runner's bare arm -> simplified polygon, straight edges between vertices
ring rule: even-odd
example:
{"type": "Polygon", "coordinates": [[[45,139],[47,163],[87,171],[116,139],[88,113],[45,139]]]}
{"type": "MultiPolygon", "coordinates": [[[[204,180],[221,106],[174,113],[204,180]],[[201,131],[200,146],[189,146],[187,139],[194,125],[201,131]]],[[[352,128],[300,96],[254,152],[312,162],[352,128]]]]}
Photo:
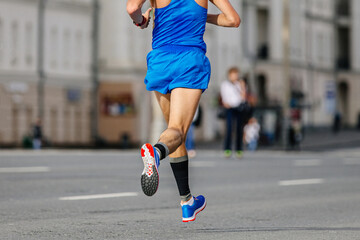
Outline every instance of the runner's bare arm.
{"type": "Polygon", "coordinates": [[[236,27],[236,28],[240,26],[241,20],[238,14],[229,1],[230,0],[209,0],[222,12],[219,14],[208,14],[207,21],[207,23],[213,24],[218,26],[229,27],[236,27]]]}
{"type": "Polygon", "coordinates": [[[143,22],[143,16],[146,20],[144,24],[139,27],[142,29],[143,29],[147,27],[149,22],[150,16],[150,12],[152,9],[153,8],[149,8],[144,14],[142,14],[141,9],[146,0],[128,0],[126,8],[128,13],[134,22],[135,23],[139,24],[143,22]]]}

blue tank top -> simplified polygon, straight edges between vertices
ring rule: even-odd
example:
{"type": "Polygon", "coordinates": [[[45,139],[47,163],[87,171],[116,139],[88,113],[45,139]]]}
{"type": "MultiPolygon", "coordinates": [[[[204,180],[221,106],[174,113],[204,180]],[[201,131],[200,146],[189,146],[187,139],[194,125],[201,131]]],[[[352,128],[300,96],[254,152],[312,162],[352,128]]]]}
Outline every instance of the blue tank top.
{"type": "Polygon", "coordinates": [[[193,0],[171,0],[170,4],[163,8],[155,8],[155,26],[153,30],[153,38],[152,47],[155,49],[165,46],[170,45],[187,46],[200,48],[206,52],[206,45],[203,39],[207,17],[207,9],[199,5],[193,0]]]}

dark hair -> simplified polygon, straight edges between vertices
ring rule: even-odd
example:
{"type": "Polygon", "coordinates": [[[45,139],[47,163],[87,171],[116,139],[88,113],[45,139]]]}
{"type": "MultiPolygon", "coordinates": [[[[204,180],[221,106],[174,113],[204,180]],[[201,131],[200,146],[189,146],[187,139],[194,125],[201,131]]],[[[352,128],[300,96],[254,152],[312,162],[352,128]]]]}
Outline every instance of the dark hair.
{"type": "Polygon", "coordinates": [[[239,68],[235,67],[231,67],[228,71],[228,75],[232,73],[239,73],[240,72],[239,68]]]}

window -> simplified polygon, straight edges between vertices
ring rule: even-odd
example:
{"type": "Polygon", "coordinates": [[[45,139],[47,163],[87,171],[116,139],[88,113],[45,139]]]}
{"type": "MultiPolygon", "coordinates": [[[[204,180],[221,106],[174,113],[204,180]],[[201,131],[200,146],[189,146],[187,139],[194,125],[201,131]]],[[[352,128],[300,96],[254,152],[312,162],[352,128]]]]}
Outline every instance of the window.
{"type": "Polygon", "coordinates": [[[13,106],[12,111],[12,129],[12,140],[15,144],[16,143],[19,141],[19,111],[17,107],[15,106],[13,106]]]}
{"type": "MultiPolygon", "coordinates": [[[[69,109],[65,109],[64,112],[63,119],[65,131],[65,139],[63,140],[68,141],[70,141],[71,135],[71,130],[72,132],[71,125],[71,121],[70,117],[71,117],[70,111],[69,109]]],[[[67,106],[66,108],[68,108],[67,106]]]]}
{"type": "Polygon", "coordinates": [[[31,106],[30,105],[26,107],[26,126],[27,128],[31,128],[33,124],[33,110],[31,106]]]}
{"type": "Polygon", "coordinates": [[[76,68],[80,68],[80,70],[83,66],[82,62],[83,60],[83,44],[84,46],[83,39],[83,35],[81,31],[78,31],[76,34],[76,64],[76,68]]]}
{"type": "Polygon", "coordinates": [[[337,3],[337,13],[339,16],[348,17],[350,16],[351,9],[350,2],[349,0],[339,0],[337,3]]]}
{"type": "Polygon", "coordinates": [[[322,66],[323,65],[324,55],[324,50],[323,52],[324,44],[324,37],[322,33],[319,33],[317,37],[317,49],[318,57],[317,55],[318,63],[318,64],[322,66]]]}
{"type": "Polygon", "coordinates": [[[10,50],[11,52],[10,59],[10,63],[12,66],[16,66],[18,62],[18,34],[19,36],[18,30],[19,32],[18,24],[17,22],[13,22],[11,25],[11,42],[10,40],[11,46],[10,50]]]}
{"type": "Polygon", "coordinates": [[[76,142],[82,142],[82,131],[83,127],[82,120],[83,120],[82,118],[82,114],[81,110],[77,110],[75,114],[75,116],[76,116],[74,120],[75,120],[75,124],[76,128],[75,130],[76,134],[76,142]]]}
{"type": "Polygon", "coordinates": [[[51,140],[54,142],[58,141],[58,112],[56,108],[52,108],[50,114],[51,135],[51,140]]]}
{"type": "Polygon", "coordinates": [[[350,31],[348,27],[338,27],[337,34],[338,41],[337,42],[337,64],[339,69],[345,70],[349,70],[351,66],[350,58],[351,54],[350,43],[350,31]]]}
{"type": "MultiPolygon", "coordinates": [[[[136,58],[135,57],[136,52],[135,52],[137,49],[136,41],[136,37],[135,35],[137,31],[128,30],[127,38],[128,46],[127,50],[128,58],[132,64],[134,63],[136,58]]],[[[129,29],[131,28],[130,24],[129,26],[128,25],[129,29]]]]}
{"type": "Polygon", "coordinates": [[[51,63],[51,68],[56,69],[57,65],[58,53],[58,31],[56,27],[54,27],[51,29],[50,38],[51,39],[50,44],[52,45],[51,50],[52,48],[51,55],[51,60],[50,65],[51,63]]]}
{"type": "Polygon", "coordinates": [[[64,68],[68,68],[69,66],[69,61],[71,49],[70,40],[70,32],[69,30],[65,30],[64,32],[63,41],[64,46],[63,57],[63,62],[64,68]]]}
{"type": "Polygon", "coordinates": [[[27,23],[25,29],[25,61],[28,66],[31,66],[33,62],[33,57],[32,53],[33,47],[33,27],[31,23],[27,23]]]}
{"type": "Polygon", "coordinates": [[[90,46],[91,42],[92,36],[91,32],[87,31],[84,35],[84,50],[85,48],[84,55],[84,61],[83,65],[84,65],[86,71],[90,71],[91,70],[93,66],[92,65],[92,56],[90,54],[92,53],[91,44],[90,46]]]}
{"type": "Polygon", "coordinates": [[[1,18],[0,21],[0,65],[2,65],[4,56],[4,40],[3,25],[1,18]]]}
{"type": "Polygon", "coordinates": [[[323,9],[324,4],[322,0],[318,0],[317,3],[317,7],[319,11],[322,11],[323,9]]]}
{"type": "Polygon", "coordinates": [[[268,27],[269,19],[269,13],[267,9],[259,9],[258,8],[257,13],[258,30],[257,33],[258,38],[257,47],[257,55],[259,59],[263,59],[264,60],[268,59],[269,55],[269,31],[268,27]]]}
{"type": "Polygon", "coordinates": [[[327,51],[326,52],[326,63],[328,67],[332,67],[333,57],[333,41],[331,37],[330,38],[330,34],[329,33],[327,39],[326,37],[326,42],[325,46],[327,51]]]}

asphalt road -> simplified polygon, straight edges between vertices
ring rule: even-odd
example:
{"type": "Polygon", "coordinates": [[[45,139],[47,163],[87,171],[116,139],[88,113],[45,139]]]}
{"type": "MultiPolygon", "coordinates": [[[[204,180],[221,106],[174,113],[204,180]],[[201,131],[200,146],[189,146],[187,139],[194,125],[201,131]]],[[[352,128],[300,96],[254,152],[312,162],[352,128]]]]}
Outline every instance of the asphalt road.
{"type": "Polygon", "coordinates": [[[142,164],[137,151],[48,151],[40,152],[0,151],[0,239],[175,239],[271,239],[301,240],[312,239],[360,239],[360,149],[321,153],[288,153],[264,151],[253,154],[247,153],[243,159],[223,159],[220,152],[212,151],[200,151],[197,158],[191,160],[191,187],[193,194],[204,194],[209,204],[193,223],[182,223],[177,189],[168,161],[164,160],[160,167],[160,185],[157,194],[150,198],[142,194],[140,186],[140,175],[142,171],[142,164]]]}

